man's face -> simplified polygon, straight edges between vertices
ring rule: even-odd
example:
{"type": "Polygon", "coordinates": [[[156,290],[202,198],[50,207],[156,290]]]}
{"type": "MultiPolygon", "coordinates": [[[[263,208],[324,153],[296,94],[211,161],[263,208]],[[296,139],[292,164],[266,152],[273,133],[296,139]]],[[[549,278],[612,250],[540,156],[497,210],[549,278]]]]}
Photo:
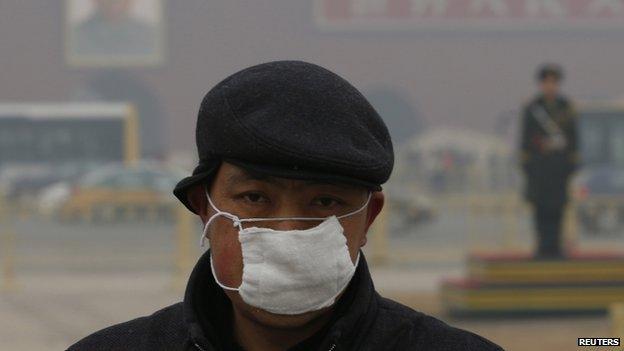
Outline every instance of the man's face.
{"type": "Polygon", "coordinates": [[[124,17],[129,11],[132,1],[130,0],[94,0],[94,3],[98,11],[104,15],[107,19],[111,20],[115,20],[124,17]]]}
{"type": "MultiPolygon", "coordinates": [[[[240,218],[301,217],[326,217],[348,213],[359,208],[366,202],[368,191],[364,188],[323,183],[308,181],[269,177],[257,177],[234,165],[223,162],[209,189],[210,197],[217,208],[236,215],[240,218]]],[[[233,226],[231,220],[219,216],[211,224],[208,235],[215,271],[220,282],[229,287],[239,287],[242,281],[243,265],[241,247],[238,237],[238,228],[233,226]]],[[[352,261],[355,262],[359,249],[366,244],[366,232],[383,205],[383,195],[375,192],[367,209],[352,216],[340,219],[352,261]]],[[[235,307],[246,316],[264,325],[281,328],[303,326],[324,312],[323,310],[292,316],[278,315],[247,305],[236,291],[225,291],[235,307]]],[[[278,230],[306,229],[318,225],[320,222],[288,220],[271,222],[245,223],[244,228],[251,226],[260,226],[278,230]]],[[[201,201],[200,189],[193,189],[192,200],[204,223],[216,212],[201,201]]]]}
{"type": "Polygon", "coordinates": [[[553,75],[548,75],[542,79],[540,83],[540,90],[543,95],[548,98],[553,98],[559,95],[560,87],[560,80],[557,76],[553,75]]]}

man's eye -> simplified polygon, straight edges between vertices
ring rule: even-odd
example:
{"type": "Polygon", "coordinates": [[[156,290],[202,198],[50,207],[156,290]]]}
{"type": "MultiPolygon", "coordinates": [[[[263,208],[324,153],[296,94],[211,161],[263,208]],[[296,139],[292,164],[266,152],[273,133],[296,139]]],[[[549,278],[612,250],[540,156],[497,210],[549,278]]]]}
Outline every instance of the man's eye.
{"type": "Polygon", "coordinates": [[[242,196],[244,200],[245,200],[251,203],[259,203],[268,202],[268,199],[264,196],[262,194],[256,193],[247,193],[242,196]]]}
{"type": "Polygon", "coordinates": [[[336,199],[329,197],[321,197],[314,200],[314,204],[323,207],[328,207],[326,208],[332,207],[340,203],[339,202],[337,199],[336,199]]]}

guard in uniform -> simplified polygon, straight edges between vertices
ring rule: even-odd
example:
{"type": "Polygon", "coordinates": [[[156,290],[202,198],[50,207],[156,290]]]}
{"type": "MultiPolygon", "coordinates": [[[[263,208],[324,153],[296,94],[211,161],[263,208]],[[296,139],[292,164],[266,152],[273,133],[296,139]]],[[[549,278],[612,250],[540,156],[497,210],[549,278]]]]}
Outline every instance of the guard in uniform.
{"type": "Polygon", "coordinates": [[[567,190],[570,177],[578,166],[577,139],[577,117],[571,102],[560,93],[560,84],[563,79],[563,69],[555,64],[546,64],[539,68],[536,77],[540,90],[539,94],[523,108],[521,127],[521,165],[526,177],[526,199],[533,207],[537,237],[537,249],[536,256],[540,258],[559,258],[563,256],[561,233],[563,215],[568,198],[567,190]]]}

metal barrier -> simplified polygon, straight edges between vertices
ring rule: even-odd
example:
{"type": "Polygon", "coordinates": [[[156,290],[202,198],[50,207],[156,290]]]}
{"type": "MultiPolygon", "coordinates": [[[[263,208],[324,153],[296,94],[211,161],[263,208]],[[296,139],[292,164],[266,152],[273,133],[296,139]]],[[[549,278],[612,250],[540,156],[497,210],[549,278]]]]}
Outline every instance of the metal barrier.
{"type": "MultiPolygon", "coordinates": [[[[457,194],[445,195],[435,198],[435,205],[439,211],[446,211],[465,215],[466,223],[462,230],[470,242],[474,243],[479,235],[488,229],[480,228],[479,221],[484,216],[490,216],[500,221],[500,225],[491,230],[496,230],[501,239],[499,250],[517,250],[523,246],[522,242],[526,237],[526,233],[520,225],[520,220],[523,216],[530,217],[532,210],[530,205],[517,193],[495,193],[493,194],[457,194]]],[[[372,262],[379,263],[387,262],[390,255],[388,229],[390,218],[395,214],[389,205],[391,201],[386,201],[386,205],[371,229],[370,236],[372,253],[372,262]]],[[[579,239],[579,235],[577,215],[577,204],[571,200],[566,209],[563,225],[563,245],[568,249],[573,249],[579,239]]],[[[611,200],[604,203],[609,206],[615,206],[615,202],[611,200]]]]}
{"type": "MultiPolygon", "coordinates": [[[[10,207],[0,195],[0,292],[10,292],[18,289],[16,274],[16,242],[17,238],[13,221],[19,218],[23,220],[22,215],[37,216],[34,208],[20,207],[10,207]]],[[[184,286],[187,280],[188,274],[193,266],[195,257],[193,246],[197,231],[194,223],[196,217],[183,206],[177,205],[166,211],[173,212],[175,222],[173,235],[174,251],[171,261],[174,267],[172,283],[176,289],[184,286]]],[[[152,211],[147,211],[141,218],[149,221],[162,220],[162,211],[155,207],[152,211]]],[[[123,213],[126,219],[138,219],[137,212],[129,209],[123,213]]],[[[107,218],[112,221],[112,218],[107,218]]]]}
{"type": "MultiPolygon", "coordinates": [[[[475,195],[466,195],[463,203],[466,204],[464,210],[472,225],[468,230],[469,236],[474,238],[476,236],[474,222],[479,215],[488,214],[500,215],[504,223],[500,228],[503,235],[503,243],[500,249],[507,250],[513,250],[518,248],[520,240],[522,234],[519,229],[519,219],[523,216],[531,216],[532,209],[531,205],[524,201],[518,194],[513,193],[509,194],[475,195]]],[[[578,241],[579,237],[578,232],[577,205],[574,201],[570,201],[566,206],[565,210],[562,233],[563,246],[570,249],[574,247],[578,241]]]]}

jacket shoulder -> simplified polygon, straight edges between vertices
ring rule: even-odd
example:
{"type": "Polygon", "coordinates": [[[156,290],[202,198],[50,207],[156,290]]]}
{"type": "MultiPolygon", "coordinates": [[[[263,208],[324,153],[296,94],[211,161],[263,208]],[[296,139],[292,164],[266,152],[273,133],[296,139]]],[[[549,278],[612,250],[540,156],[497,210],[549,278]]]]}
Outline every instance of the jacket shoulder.
{"type": "Polygon", "coordinates": [[[405,350],[420,349],[434,351],[450,350],[481,351],[499,351],[503,350],[501,347],[478,335],[468,331],[453,327],[435,318],[414,310],[397,302],[384,298],[380,298],[380,313],[379,317],[385,321],[382,323],[395,323],[399,328],[401,337],[397,344],[396,350],[405,350]]]}
{"type": "Polygon", "coordinates": [[[140,317],[126,322],[111,326],[96,332],[82,339],[68,348],[68,351],[81,351],[85,350],[94,351],[105,350],[109,351],[134,350],[166,350],[177,349],[184,343],[187,333],[184,327],[182,312],[182,303],[177,303],[160,310],[149,316],[140,317]]]}
{"type": "Polygon", "coordinates": [[[534,96],[534,97],[527,98],[523,101],[522,105],[522,109],[527,110],[534,107],[535,106],[540,104],[540,100],[538,97],[534,96]]]}
{"type": "Polygon", "coordinates": [[[521,107],[520,112],[520,117],[525,119],[529,117],[528,116],[532,114],[534,109],[541,104],[538,98],[532,98],[524,101],[521,107]]]}

